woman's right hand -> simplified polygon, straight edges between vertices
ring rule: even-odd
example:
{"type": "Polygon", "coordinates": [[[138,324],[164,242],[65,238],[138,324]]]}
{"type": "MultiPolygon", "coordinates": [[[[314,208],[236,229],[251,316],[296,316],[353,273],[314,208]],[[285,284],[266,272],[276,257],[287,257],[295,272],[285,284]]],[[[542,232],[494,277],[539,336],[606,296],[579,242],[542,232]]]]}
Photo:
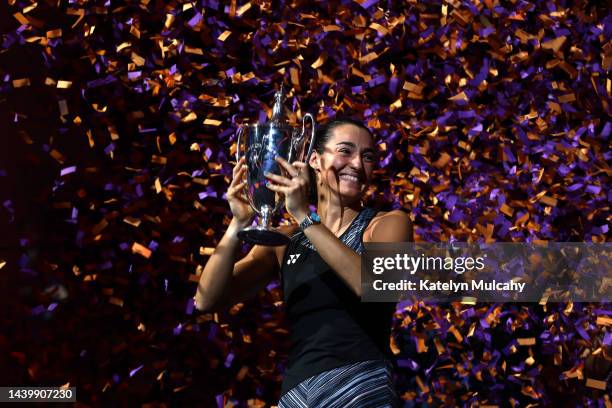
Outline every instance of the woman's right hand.
{"type": "Polygon", "coordinates": [[[244,189],[246,182],[245,176],[247,168],[245,161],[245,156],[242,156],[233,168],[233,178],[226,194],[229,205],[234,218],[240,225],[245,226],[250,224],[255,213],[250,204],[245,194],[244,189]]]}

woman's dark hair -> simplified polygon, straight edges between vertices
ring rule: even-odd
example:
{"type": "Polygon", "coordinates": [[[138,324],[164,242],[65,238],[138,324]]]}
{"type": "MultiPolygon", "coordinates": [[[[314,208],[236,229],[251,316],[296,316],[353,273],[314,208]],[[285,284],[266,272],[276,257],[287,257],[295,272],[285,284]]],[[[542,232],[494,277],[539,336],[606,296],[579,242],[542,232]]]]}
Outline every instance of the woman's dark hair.
{"type": "MultiPolygon", "coordinates": [[[[318,128],[315,133],[316,137],[315,143],[313,147],[313,151],[317,151],[319,154],[323,154],[325,146],[333,134],[334,131],[337,127],[350,124],[366,131],[372,138],[374,141],[374,134],[360,121],[352,118],[344,117],[339,117],[328,122],[318,128]]],[[[317,200],[317,195],[316,176],[314,171],[309,165],[310,181],[311,179],[310,188],[310,194],[309,198],[310,202],[316,204],[317,200]]]]}

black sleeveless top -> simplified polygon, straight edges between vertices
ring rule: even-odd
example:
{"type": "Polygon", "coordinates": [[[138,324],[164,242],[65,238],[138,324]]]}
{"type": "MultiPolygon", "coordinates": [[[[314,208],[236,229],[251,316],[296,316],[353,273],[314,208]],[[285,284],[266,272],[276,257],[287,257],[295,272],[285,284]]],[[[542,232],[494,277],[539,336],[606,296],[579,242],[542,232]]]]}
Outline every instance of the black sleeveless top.
{"type": "MultiPolygon", "coordinates": [[[[289,324],[291,345],[281,390],[282,395],[306,379],[316,374],[348,364],[368,360],[387,360],[394,364],[389,344],[392,321],[392,316],[395,310],[396,303],[362,303],[360,299],[328,265],[320,256],[303,232],[299,231],[291,237],[291,241],[286,248],[281,269],[281,279],[287,316],[289,324]]],[[[367,206],[360,212],[347,229],[339,238],[349,247],[360,254],[363,250],[363,232],[377,211],[367,206]]]]}

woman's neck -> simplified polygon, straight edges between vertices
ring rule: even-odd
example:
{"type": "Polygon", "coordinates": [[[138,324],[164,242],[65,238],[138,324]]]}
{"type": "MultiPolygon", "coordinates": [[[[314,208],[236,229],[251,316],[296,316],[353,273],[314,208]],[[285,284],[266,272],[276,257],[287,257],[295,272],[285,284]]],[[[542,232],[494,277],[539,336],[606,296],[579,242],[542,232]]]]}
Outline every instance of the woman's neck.
{"type": "Polygon", "coordinates": [[[329,200],[325,200],[319,199],[317,207],[317,212],[321,219],[321,222],[331,231],[337,235],[358,215],[362,208],[360,200],[349,204],[349,203],[332,202],[329,200]]]}

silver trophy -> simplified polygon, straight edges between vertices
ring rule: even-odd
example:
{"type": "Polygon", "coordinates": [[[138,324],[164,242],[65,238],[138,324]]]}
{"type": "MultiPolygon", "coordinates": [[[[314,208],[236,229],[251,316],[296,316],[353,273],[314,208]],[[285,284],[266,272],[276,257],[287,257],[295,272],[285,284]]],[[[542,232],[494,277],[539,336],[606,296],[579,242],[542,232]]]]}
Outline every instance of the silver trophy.
{"type": "Polygon", "coordinates": [[[243,154],[246,156],[247,174],[246,195],[250,204],[259,217],[258,225],[245,228],[237,234],[239,238],[252,244],[272,246],[286,245],[289,240],[287,236],[275,230],[271,225],[272,216],[284,206],[284,196],[267,188],[265,172],[287,175],[274,158],[280,156],[289,162],[309,160],[315,140],[315,121],[310,113],[303,116],[301,130],[288,124],[283,111],[284,95],[282,86],[275,94],[275,100],[271,119],[263,124],[247,124],[240,127],[237,134],[237,144],[236,159],[239,160],[243,154]],[[311,131],[309,147],[305,155],[306,130],[305,125],[308,118],[311,122],[311,131]],[[242,140],[246,135],[244,154],[241,149],[242,140]]]}

